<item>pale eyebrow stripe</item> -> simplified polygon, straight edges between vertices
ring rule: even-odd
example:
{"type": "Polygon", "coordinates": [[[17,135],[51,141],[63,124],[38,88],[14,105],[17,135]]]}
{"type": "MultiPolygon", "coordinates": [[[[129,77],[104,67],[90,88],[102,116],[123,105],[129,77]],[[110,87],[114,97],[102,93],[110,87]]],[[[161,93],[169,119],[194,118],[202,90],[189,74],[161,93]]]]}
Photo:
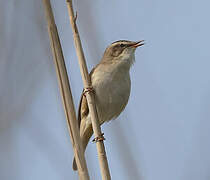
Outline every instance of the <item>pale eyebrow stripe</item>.
{"type": "Polygon", "coordinates": [[[127,40],[119,40],[112,43],[113,44],[120,42],[131,42],[127,40]]]}

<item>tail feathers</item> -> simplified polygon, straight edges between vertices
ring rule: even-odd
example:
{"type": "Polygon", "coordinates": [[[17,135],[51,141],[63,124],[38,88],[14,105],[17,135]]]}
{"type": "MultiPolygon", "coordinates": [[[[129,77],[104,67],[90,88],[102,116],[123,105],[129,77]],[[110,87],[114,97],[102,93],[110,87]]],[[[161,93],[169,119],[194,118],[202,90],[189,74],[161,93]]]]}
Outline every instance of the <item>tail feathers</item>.
{"type": "Polygon", "coordinates": [[[73,162],[73,166],[72,167],[74,171],[77,171],[78,170],[77,167],[76,161],[74,157],[73,162]]]}
{"type": "MultiPolygon", "coordinates": [[[[90,126],[89,126],[85,129],[84,134],[83,133],[81,140],[82,138],[82,143],[84,148],[84,152],[90,139],[93,133],[92,126],[91,124],[90,126]]],[[[75,162],[75,158],[74,156],[73,162],[73,166],[72,166],[74,171],[77,171],[78,168],[77,167],[76,160],[75,162]]]]}

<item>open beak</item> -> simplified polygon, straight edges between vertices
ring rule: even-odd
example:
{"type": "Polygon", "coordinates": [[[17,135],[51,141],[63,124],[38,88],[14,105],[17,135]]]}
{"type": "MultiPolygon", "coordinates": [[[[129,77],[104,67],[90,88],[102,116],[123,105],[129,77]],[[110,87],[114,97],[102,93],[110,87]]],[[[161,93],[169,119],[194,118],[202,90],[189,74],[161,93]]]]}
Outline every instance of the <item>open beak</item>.
{"type": "Polygon", "coordinates": [[[132,44],[131,43],[131,47],[137,48],[138,47],[144,45],[144,40],[140,40],[142,41],[138,41],[132,44]]]}

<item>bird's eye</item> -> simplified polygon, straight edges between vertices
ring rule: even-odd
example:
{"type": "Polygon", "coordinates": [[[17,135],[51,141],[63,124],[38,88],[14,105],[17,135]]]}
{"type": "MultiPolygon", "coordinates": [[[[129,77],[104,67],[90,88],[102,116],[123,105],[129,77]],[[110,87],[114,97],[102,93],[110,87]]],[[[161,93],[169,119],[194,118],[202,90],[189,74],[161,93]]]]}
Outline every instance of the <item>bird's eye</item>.
{"type": "Polygon", "coordinates": [[[125,44],[120,44],[120,47],[125,47],[125,44]]]}

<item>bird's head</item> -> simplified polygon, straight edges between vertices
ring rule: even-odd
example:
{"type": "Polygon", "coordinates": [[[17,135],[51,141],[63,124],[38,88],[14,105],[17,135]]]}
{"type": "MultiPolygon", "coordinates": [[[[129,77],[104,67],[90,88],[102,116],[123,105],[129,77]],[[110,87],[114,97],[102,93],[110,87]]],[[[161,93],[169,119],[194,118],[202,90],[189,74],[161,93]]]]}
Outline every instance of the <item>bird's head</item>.
{"type": "Polygon", "coordinates": [[[144,40],[138,41],[137,42],[125,40],[119,40],[114,42],[105,49],[104,55],[102,60],[116,62],[127,62],[131,64],[133,64],[134,60],[135,60],[135,56],[134,56],[136,48],[140,46],[144,45],[144,40]]]}

